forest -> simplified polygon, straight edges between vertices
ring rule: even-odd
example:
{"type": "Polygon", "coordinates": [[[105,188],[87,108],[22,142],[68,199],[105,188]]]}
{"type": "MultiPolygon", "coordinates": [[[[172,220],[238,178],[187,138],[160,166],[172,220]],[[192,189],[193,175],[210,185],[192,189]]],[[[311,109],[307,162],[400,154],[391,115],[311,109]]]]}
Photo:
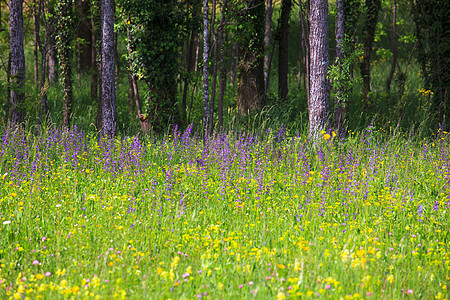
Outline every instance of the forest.
{"type": "Polygon", "coordinates": [[[373,123],[385,129],[399,126],[405,130],[418,129],[428,135],[440,126],[448,129],[449,101],[449,10],[447,1],[435,0],[348,1],[312,2],[247,0],[181,1],[110,1],[37,1],[2,2],[0,23],[1,57],[0,82],[1,120],[3,127],[19,124],[48,124],[70,128],[75,125],[83,129],[107,130],[135,134],[139,132],[161,135],[173,124],[185,129],[190,124],[209,132],[236,127],[278,127],[283,125],[295,131],[303,131],[317,114],[321,120],[316,128],[336,131],[361,129],[373,123]]]}
{"type": "Polygon", "coordinates": [[[450,133],[449,116],[450,0],[13,0],[0,2],[0,299],[418,299],[450,299],[450,133]]]}

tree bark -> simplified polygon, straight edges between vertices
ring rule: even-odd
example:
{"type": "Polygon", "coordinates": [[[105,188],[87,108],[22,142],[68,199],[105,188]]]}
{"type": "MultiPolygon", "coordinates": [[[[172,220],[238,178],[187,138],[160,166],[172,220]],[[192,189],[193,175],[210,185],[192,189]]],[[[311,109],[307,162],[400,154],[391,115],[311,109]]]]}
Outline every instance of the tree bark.
{"type": "Polygon", "coordinates": [[[363,95],[364,103],[366,110],[370,109],[373,105],[372,98],[370,94],[371,90],[370,81],[371,83],[370,72],[370,58],[373,45],[379,10],[381,6],[381,0],[366,0],[366,14],[365,29],[363,62],[361,64],[361,74],[363,81],[363,86],[362,91],[363,95]]]}
{"type": "Polygon", "coordinates": [[[115,87],[114,48],[114,20],[113,22],[114,14],[114,0],[101,0],[102,26],[102,104],[102,135],[109,137],[113,137],[116,135],[117,121],[115,87]]]}
{"type": "Polygon", "coordinates": [[[271,46],[272,42],[272,26],[273,4],[273,0],[266,0],[266,8],[265,25],[265,29],[264,44],[265,48],[264,63],[264,76],[265,88],[266,94],[270,87],[270,72],[272,56],[272,51],[270,51],[271,46]]]}
{"type": "Polygon", "coordinates": [[[283,101],[286,100],[288,93],[288,73],[289,69],[288,48],[289,21],[292,4],[291,0],[283,0],[281,5],[280,28],[279,46],[278,75],[278,95],[279,99],[283,101]]]}
{"type": "Polygon", "coordinates": [[[24,92],[25,78],[25,58],[23,41],[24,43],[23,0],[10,0],[10,56],[11,86],[11,95],[10,93],[11,107],[10,121],[12,127],[18,127],[23,124],[25,117],[25,96],[24,92]]]}
{"type": "Polygon", "coordinates": [[[388,93],[390,93],[392,79],[395,72],[396,66],[397,68],[397,58],[398,56],[397,51],[398,53],[397,48],[396,17],[397,7],[396,0],[393,0],[393,8],[392,13],[393,11],[392,30],[392,46],[393,59],[391,67],[386,83],[386,88],[388,93]]]}
{"type": "Polygon", "coordinates": [[[308,103],[310,130],[310,135],[313,139],[317,139],[321,130],[328,130],[329,124],[328,120],[329,116],[330,83],[327,77],[328,73],[329,59],[328,50],[329,52],[328,35],[328,5],[327,0],[311,0],[310,5],[310,33],[309,37],[310,51],[310,89],[308,103]]]}
{"type": "Polygon", "coordinates": [[[204,110],[203,125],[203,130],[205,137],[208,132],[207,126],[208,127],[210,115],[209,108],[209,73],[208,69],[209,61],[209,38],[208,15],[209,8],[208,4],[208,0],[203,0],[203,28],[204,32],[203,37],[203,106],[204,110]]]}

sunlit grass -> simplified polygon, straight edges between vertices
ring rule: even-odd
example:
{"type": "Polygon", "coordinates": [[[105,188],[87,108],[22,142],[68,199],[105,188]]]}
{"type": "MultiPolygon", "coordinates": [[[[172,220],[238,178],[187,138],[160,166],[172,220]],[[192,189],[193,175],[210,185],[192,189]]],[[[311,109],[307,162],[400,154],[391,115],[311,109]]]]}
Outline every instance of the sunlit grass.
{"type": "Polygon", "coordinates": [[[326,132],[318,145],[312,145],[305,137],[286,134],[282,128],[275,132],[266,132],[258,137],[242,133],[216,136],[204,143],[188,130],[184,134],[175,130],[162,141],[154,142],[122,137],[109,141],[74,130],[68,132],[52,130],[39,137],[16,132],[7,132],[2,135],[0,162],[0,297],[17,299],[100,298],[144,299],[151,298],[194,299],[272,298],[389,299],[447,299],[450,277],[449,236],[450,182],[450,138],[446,132],[438,132],[434,140],[419,140],[412,136],[388,136],[370,127],[361,133],[350,133],[344,138],[326,132]]]}

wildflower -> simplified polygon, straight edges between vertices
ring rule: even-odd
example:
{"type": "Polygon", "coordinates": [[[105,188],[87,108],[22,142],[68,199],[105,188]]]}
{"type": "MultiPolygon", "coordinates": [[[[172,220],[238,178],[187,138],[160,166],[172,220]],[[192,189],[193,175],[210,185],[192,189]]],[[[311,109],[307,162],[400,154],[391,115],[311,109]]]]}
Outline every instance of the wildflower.
{"type": "Polygon", "coordinates": [[[389,276],[388,274],[387,281],[389,281],[391,284],[394,280],[394,277],[391,273],[389,276]]]}
{"type": "Polygon", "coordinates": [[[276,297],[276,299],[280,300],[285,299],[286,299],[285,294],[283,292],[279,292],[276,297]]]}
{"type": "Polygon", "coordinates": [[[325,134],[324,137],[325,140],[331,139],[329,138],[331,137],[330,134],[325,134]]]}
{"type": "Polygon", "coordinates": [[[408,289],[407,292],[407,294],[412,294],[413,292],[413,290],[412,289],[408,289]]]}
{"type": "Polygon", "coordinates": [[[39,263],[39,261],[37,260],[35,260],[31,263],[34,265],[38,265],[39,263]]]}
{"type": "Polygon", "coordinates": [[[44,278],[44,275],[40,274],[38,274],[37,273],[36,278],[40,280],[44,278]]]}
{"type": "Polygon", "coordinates": [[[9,221],[5,221],[4,220],[3,225],[6,225],[11,223],[11,221],[7,220],[9,221]]]}

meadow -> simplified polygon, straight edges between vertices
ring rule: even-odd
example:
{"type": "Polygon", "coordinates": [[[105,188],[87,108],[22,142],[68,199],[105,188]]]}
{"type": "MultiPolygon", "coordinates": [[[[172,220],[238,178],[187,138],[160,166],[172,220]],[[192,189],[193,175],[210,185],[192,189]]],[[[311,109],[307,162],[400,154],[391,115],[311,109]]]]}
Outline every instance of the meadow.
{"type": "Polygon", "coordinates": [[[1,136],[0,164],[0,298],[5,299],[242,299],[448,299],[450,278],[450,135],[440,130],[431,138],[423,139],[412,133],[382,133],[372,126],[358,133],[349,132],[344,136],[323,132],[320,142],[312,144],[306,135],[287,133],[283,128],[259,133],[238,132],[218,133],[205,141],[189,127],[184,133],[174,128],[161,140],[124,136],[110,140],[76,129],[66,131],[54,128],[39,135],[30,132],[4,131],[1,136]]]}

